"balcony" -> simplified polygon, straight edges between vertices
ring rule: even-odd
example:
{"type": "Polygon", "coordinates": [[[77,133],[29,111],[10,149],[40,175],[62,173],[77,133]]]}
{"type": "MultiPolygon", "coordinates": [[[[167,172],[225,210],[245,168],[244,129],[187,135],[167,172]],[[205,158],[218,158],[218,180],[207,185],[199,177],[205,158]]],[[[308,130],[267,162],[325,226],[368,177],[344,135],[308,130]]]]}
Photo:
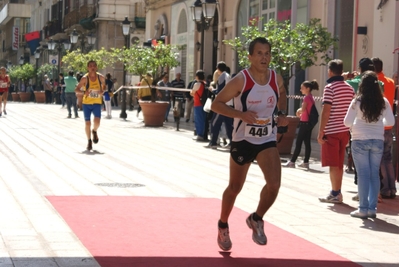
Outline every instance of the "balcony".
{"type": "Polygon", "coordinates": [[[47,38],[56,34],[62,32],[62,26],[60,22],[61,21],[55,20],[51,21],[48,21],[46,26],[43,29],[45,37],[46,38],[47,38]]]}
{"type": "Polygon", "coordinates": [[[13,18],[30,18],[31,16],[31,5],[29,4],[15,4],[7,3],[0,12],[0,26],[4,26],[5,25],[13,18]]]}
{"type": "Polygon", "coordinates": [[[74,26],[74,25],[79,24],[81,20],[88,19],[86,18],[92,17],[95,12],[95,10],[94,5],[84,5],[80,7],[71,11],[67,14],[65,15],[64,20],[64,29],[67,29],[74,26]]]}

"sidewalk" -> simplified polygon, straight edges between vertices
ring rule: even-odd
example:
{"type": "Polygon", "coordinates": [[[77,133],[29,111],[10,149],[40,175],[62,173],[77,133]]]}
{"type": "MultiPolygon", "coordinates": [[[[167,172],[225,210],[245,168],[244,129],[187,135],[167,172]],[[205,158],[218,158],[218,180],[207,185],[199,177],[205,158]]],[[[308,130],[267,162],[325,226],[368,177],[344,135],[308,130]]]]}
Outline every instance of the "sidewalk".
{"type": "MultiPolygon", "coordinates": [[[[114,110],[112,120],[102,119],[99,134],[100,142],[93,145],[94,152],[87,153],[84,130],[83,113],[79,111],[80,119],[66,119],[67,111],[58,105],[8,102],[7,107],[8,115],[0,117],[0,215],[0,267],[23,266],[45,267],[49,266],[98,266],[96,261],[46,198],[46,196],[140,196],[213,198],[220,199],[228,181],[228,151],[222,148],[217,150],[203,148],[206,144],[193,141],[193,123],[181,120],[180,131],[176,131],[171,115],[163,128],[145,128],[140,117],[136,118],[136,110],[128,112],[127,121],[119,120],[120,110],[114,110]],[[139,187],[129,186],[138,184],[143,185],[139,187]],[[103,186],[110,183],[116,186],[103,186]]],[[[377,219],[362,220],[350,217],[349,213],[359,204],[351,199],[357,191],[353,181],[353,175],[345,174],[343,182],[344,204],[335,204],[320,203],[317,198],[328,193],[330,186],[328,169],[321,167],[318,158],[319,145],[313,142],[312,159],[309,172],[298,168],[282,170],[282,184],[278,199],[263,219],[287,231],[365,267],[398,267],[399,257],[399,198],[386,200],[378,206],[377,219]]],[[[262,173],[255,162],[249,171],[246,183],[234,206],[252,213],[257,204],[260,189],[264,184],[262,173]]],[[[216,234],[210,238],[215,239],[216,234]]]]}

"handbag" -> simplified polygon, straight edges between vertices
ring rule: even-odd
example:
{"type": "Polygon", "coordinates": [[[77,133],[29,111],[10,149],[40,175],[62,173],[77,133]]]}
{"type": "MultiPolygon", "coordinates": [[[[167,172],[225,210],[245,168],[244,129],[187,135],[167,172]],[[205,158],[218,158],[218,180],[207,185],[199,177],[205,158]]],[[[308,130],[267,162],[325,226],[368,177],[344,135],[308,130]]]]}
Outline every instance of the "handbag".
{"type": "Polygon", "coordinates": [[[207,99],[204,106],[203,105],[203,110],[208,113],[211,111],[212,100],[211,98],[207,98],[207,99]]]}

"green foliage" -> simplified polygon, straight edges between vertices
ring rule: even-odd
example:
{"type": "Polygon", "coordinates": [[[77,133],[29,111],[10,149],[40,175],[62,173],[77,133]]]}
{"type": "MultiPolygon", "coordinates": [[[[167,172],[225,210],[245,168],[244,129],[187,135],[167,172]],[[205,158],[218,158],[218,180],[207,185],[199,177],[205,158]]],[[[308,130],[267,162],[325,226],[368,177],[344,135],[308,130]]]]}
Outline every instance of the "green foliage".
{"type": "Polygon", "coordinates": [[[44,64],[38,68],[37,73],[40,77],[42,77],[46,74],[48,75],[52,73],[53,73],[53,71],[57,70],[57,66],[52,64],[46,63],[44,64]]]}
{"type": "Polygon", "coordinates": [[[326,28],[321,26],[320,19],[315,18],[310,20],[309,24],[305,24],[299,23],[295,25],[295,28],[291,28],[290,21],[278,22],[271,20],[264,24],[263,32],[258,29],[256,20],[252,20],[250,25],[242,28],[243,39],[238,37],[228,40],[224,40],[224,43],[231,46],[238,54],[239,65],[243,68],[249,67],[248,52],[248,47],[251,41],[258,37],[266,37],[272,46],[272,57],[270,67],[273,68],[282,75],[286,82],[293,76],[291,69],[296,63],[300,64],[301,68],[305,69],[309,66],[326,64],[331,59],[328,54],[329,49],[337,46],[338,39],[330,34],[326,28]]]}
{"type": "Polygon", "coordinates": [[[167,45],[160,43],[158,45],[152,48],[152,49],[140,46],[133,46],[128,49],[118,49],[116,48],[112,49],[115,57],[124,64],[127,71],[132,74],[143,76],[147,73],[151,73],[154,77],[158,77],[164,69],[166,67],[172,68],[180,65],[180,63],[177,59],[179,47],[172,45],[167,45]]]}
{"type": "Polygon", "coordinates": [[[115,55],[111,52],[102,48],[99,50],[91,50],[88,54],[83,54],[79,49],[69,52],[64,56],[62,58],[62,62],[65,66],[64,65],[64,69],[66,68],[74,71],[85,72],[87,71],[87,63],[92,60],[96,61],[99,71],[107,67],[107,66],[111,66],[115,63],[116,59],[115,55]]]}
{"type": "Polygon", "coordinates": [[[34,78],[36,73],[35,67],[31,64],[28,64],[27,62],[27,64],[15,66],[10,68],[8,73],[12,81],[15,82],[18,80],[22,80],[22,81],[26,82],[30,79],[34,78]]]}

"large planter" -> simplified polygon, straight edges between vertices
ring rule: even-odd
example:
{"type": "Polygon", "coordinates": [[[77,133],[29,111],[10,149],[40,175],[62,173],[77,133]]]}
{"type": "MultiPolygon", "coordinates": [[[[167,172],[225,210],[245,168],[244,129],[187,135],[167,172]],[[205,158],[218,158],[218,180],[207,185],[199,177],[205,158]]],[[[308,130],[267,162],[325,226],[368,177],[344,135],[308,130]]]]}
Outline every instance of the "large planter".
{"type": "MultiPolygon", "coordinates": [[[[296,130],[298,126],[300,119],[299,117],[293,116],[287,116],[287,118],[289,122],[287,131],[283,136],[280,143],[277,143],[277,148],[279,152],[279,154],[283,155],[287,155],[291,154],[291,151],[294,139],[296,138],[296,130]]],[[[281,136],[280,134],[277,134],[277,140],[279,140],[281,136]]]]}
{"type": "Polygon", "coordinates": [[[15,92],[13,92],[12,94],[11,92],[12,100],[15,102],[19,102],[20,100],[19,93],[15,92]]]}
{"type": "Polygon", "coordinates": [[[35,99],[36,103],[45,103],[45,91],[36,91],[34,92],[35,96],[35,99]]]}
{"type": "Polygon", "coordinates": [[[31,97],[31,93],[29,92],[19,92],[19,97],[21,102],[29,102],[31,97]]]}
{"type": "Polygon", "coordinates": [[[147,101],[139,101],[139,103],[142,109],[144,120],[144,122],[145,126],[158,127],[164,126],[163,125],[165,118],[165,114],[169,103],[165,101],[159,101],[155,102],[147,101]]]}

